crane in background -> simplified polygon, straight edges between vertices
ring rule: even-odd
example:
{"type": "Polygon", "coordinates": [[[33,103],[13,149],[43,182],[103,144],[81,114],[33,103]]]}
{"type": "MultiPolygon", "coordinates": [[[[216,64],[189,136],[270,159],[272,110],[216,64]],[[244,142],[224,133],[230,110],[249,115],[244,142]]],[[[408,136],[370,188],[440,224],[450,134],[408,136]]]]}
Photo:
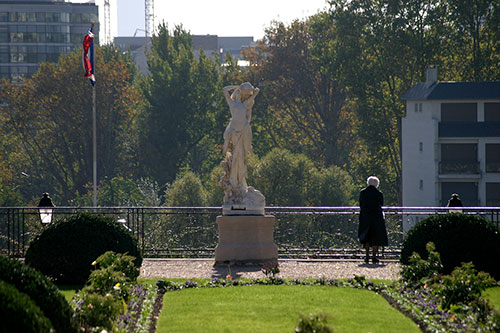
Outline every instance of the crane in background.
{"type": "Polygon", "coordinates": [[[111,32],[110,11],[110,1],[108,0],[104,0],[104,28],[103,45],[109,44],[112,43],[111,36],[111,32]]]}
{"type": "MultiPolygon", "coordinates": [[[[154,0],[145,0],[145,29],[144,29],[146,37],[151,37],[154,31],[154,0]]],[[[110,15],[111,9],[110,0],[104,0],[104,18],[103,41],[103,45],[112,43],[111,30],[111,20],[110,15]]],[[[143,29],[137,29],[136,32],[139,31],[143,29]]]]}
{"type": "Polygon", "coordinates": [[[147,37],[151,37],[154,31],[154,0],[145,0],[145,36],[147,37]]]}

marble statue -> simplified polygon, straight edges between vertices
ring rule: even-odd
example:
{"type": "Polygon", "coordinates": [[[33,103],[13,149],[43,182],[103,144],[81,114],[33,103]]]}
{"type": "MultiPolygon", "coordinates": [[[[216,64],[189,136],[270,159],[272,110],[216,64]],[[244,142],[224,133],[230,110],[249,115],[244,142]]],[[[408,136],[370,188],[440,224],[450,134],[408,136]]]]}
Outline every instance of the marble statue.
{"type": "Polygon", "coordinates": [[[231,119],[224,133],[223,161],[221,163],[224,173],[220,183],[224,189],[224,194],[223,215],[264,215],[265,198],[260,192],[247,184],[247,172],[246,157],[252,153],[252,133],[250,124],[252,113],[252,109],[255,99],[259,92],[259,88],[254,88],[250,83],[246,82],[240,85],[225,86],[223,91],[231,113],[231,119]]]}

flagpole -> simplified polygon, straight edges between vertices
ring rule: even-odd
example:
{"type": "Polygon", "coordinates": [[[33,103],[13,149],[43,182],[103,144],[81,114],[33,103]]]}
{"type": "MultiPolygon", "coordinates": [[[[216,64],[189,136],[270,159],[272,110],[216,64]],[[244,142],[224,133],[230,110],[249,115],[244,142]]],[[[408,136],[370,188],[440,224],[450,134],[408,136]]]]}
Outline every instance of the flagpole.
{"type": "MultiPolygon", "coordinates": [[[[93,204],[94,208],[97,207],[97,153],[96,130],[96,88],[94,83],[92,86],[92,118],[93,152],[93,204]]],[[[95,54],[94,47],[92,47],[92,59],[94,59],[95,54]]],[[[96,75],[95,74],[95,67],[92,63],[92,74],[96,75]]],[[[94,25],[92,22],[92,32],[94,29],[94,25]]]]}
{"type": "Polygon", "coordinates": [[[97,205],[97,157],[96,128],[96,90],[95,86],[94,61],[94,47],[93,43],[94,36],[93,32],[94,28],[94,24],[93,22],[90,28],[83,41],[83,64],[85,73],[85,77],[89,79],[92,85],[92,136],[93,180],[93,202],[94,212],[97,205]]]}
{"type": "Polygon", "coordinates": [[[97,208],[97,155],[96,132],[96,89],[94,84],[92,87],[92,117],[93,139],[93,206],[97,208]]]}

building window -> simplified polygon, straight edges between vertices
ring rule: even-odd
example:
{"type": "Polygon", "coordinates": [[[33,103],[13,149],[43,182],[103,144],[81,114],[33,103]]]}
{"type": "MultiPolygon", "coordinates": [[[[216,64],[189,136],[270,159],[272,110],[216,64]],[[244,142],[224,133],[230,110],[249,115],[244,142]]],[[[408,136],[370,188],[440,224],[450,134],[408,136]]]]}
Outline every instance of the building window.
{"type": "Polygon", "coordinates": [[[500,173],[500,144],[487,144],[485,145],[486,157],[486,172],[499,173],[500,173]]]}
{"type": "Polygon", "coordinates": [[[441,103],[441,122],[454,122],[458,121],[463,122],[477,122],[477,103],[441,103]]]}
{"type": "Polygon", "coordinates": [[[423,149],[423,143],[421,142],[419,142],[419,151],[421,151],[422,153],[423,149]]]}
{"type": "Polygon", "coordinates": [[[419,183],[419,189],[422,190],[423,190],[423,180],[420,180],[419,183]]]}
{"type": "Polygon", "coordinates": [[[500,103],[485,103],[484,106],[484,121],[487,122],[500,122],[500,103]]]}
{"type": "Polygon", "coordinates": [[[441,182],[441,205],[446,206],[448,201],[454,193],[458,194],[464,206],[473,206],[471,207],[479,206],[478,193],[478,183],[474,182],[441,182]]]}
{"type": "Polygon", "coordinates": [[[439,170],[440,174],[476,174],[480,173],[479,162],[477,158],[477,144],[441,144],[441,158],[439,170]]]}
{"type": "Polygon", "coordinates": [[[486,206],[491,207],[496,207],[500,206],[500,183],[486,183],[486,206]]]}

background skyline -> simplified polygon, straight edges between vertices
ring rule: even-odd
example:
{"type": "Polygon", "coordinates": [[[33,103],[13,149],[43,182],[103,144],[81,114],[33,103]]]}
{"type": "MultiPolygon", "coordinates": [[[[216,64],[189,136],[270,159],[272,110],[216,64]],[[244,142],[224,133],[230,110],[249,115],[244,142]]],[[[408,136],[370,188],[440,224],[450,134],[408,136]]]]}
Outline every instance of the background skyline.
{"type": "MultiPolygon", "coordinates": [[[[247,2],[228,2],[219,0],[213,1],[185,0],[173,2],[156,0],[154,4],[155,27],[164,20],[172,29],[175,25],[182,24],[184,29],[195,35],[242,36],[253,36],[255,41],[264,37],[264,29],[269,26],[272,20],[276,20],[289,23],[296,19],[301,19],[315,14],[326,7],[326,0],[275,0],[271,1],[255,0],[249,6],[247,2]]],[[[144,0],[111,0],[111,33],[113,37],[120,36],[144,36],[145,21],[144,16],[144,0]]],[[[100,22],[103,22],[103,0],[94,0],[99,7],[100,22]]],[[[70,2],[88,2],[88,0],[73,0],[70,2]]]]}

